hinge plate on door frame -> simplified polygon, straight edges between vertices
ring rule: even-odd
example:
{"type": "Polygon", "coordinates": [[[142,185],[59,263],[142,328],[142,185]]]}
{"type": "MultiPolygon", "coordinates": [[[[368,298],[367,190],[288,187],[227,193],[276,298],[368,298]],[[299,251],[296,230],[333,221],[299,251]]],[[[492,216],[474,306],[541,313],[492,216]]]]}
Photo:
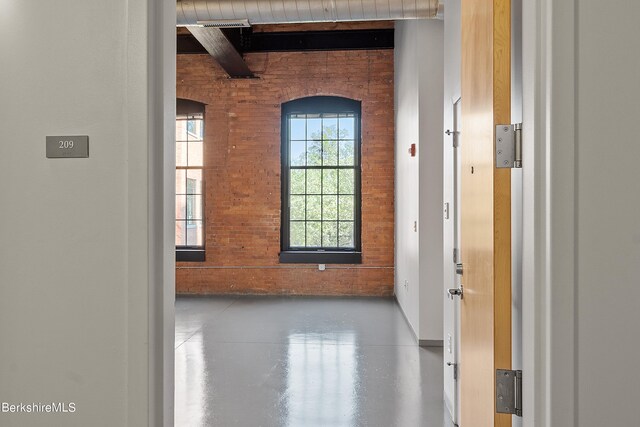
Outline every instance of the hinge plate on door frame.
{"type": "Polygon", "coordinates": [[[518,416],[522,416],[522,370],[508,370],[496,369],[496,413],[512,414],[518,416]]]}
{"type": "Polygon", "coordinates": [[[522,168],[522,123],[508,125],[497,125],[495,135],[495,154],[496,168],[522,168]]]}
{"type": "Polygon", "coordinates": [[[454,381],[457,381],[458,379],[458,365],[457,363],[447,362],[447,366],[450,366],[453,370],[453,377],[454,381]]]}

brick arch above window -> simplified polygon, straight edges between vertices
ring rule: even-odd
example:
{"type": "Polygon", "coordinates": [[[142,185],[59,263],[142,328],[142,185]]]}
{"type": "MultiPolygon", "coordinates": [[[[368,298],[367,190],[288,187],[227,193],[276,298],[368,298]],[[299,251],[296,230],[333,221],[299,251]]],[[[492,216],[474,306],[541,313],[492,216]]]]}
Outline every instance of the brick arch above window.
{"type": "Polygon", "coordinates": [[[180,98],[176,98],[176,115],[183,115],[204,114],[206,108],[206,104],[201,102],[190,99],[180,98]]]}
{"type": "Polygon", "coordinates": [[[355,101],[364,102],[363,92],[365,92],[362,88],[354,87],[353,90],[347,90],[333,91],[329,90],[302,88],[304,89],[294,88],[286,89],[282,91],[278,99],[280,104],[284,104],[301,99],[316,97],[332,97],[348,99],[355,101]]]}

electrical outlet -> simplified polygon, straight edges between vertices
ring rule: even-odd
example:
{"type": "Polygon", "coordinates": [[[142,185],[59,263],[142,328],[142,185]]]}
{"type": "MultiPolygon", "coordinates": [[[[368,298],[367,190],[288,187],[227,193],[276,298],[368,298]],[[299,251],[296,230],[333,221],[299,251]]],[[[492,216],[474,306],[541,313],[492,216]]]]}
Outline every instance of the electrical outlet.
{"type": "Polygon", "coordinates": [[[417,221],[414,221],[413,225],[414,231],[415,232],[417,232],[417,221]]]}
{"type": "Polygon", "coordinates": [[[319,271],[325,271],[326,267],[326,265],[324,264],[319,264],[318,267],[319,271]]]}
{"type": "Polygon", "coordinates": [[[405,290],[408,290],[409,282],[410,281],[406,280],[404,282],[404,286],[405,290]]]}

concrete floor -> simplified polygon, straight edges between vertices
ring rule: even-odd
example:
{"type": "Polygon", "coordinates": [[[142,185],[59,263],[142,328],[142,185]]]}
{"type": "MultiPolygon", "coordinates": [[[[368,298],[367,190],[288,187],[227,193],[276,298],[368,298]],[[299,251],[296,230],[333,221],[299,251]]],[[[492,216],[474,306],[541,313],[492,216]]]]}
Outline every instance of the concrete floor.
{"type": "Polygon", "coordinates": [[[213,297],[178,297],[176,304],[176,356],[175,414],[176,426],[309,427],[345,427],[350,426],[393,427],[444,426],[442,352],[441,348],[419,349],[395,301],[387,298],[213,297]]]}

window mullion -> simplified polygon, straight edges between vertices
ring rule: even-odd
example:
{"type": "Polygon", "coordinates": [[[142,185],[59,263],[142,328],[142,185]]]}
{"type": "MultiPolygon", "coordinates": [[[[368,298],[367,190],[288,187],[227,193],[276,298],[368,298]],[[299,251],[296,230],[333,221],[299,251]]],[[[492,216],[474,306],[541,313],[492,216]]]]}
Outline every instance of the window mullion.
{"type": "MultiPolygon", "coordinates": [[[[188,235],[188,225],[189,221],[188,214],[188,180],[186,170],[185,173],[185,191],[184,204],[185,202],[184,211],[184,215],[185,221],[184,225],[185,229],[185,245],[189,246],[188,235]]],[[[190,138],[189,131],[189,117],[187,117],[186,126],[186,163],[187,169],[190,165],[189,158],[189,142],[190,138]]]]}
{"type": "Polygon", "coordinates": [[[320,155],[320,162],[322,167],[320,170],[319,168],[321,181],[320,192],[320,247],[323,248],[325,247],[324,236],[324,196],[324,172],[325,168],[324,161],[324,141],[325,143],[324,134],[324,118],[321,114],[321,126],[320,130],[321,134],[320,142],[321,146],[320,155]]]}
{"type": "Polygon", "coordinates": [[[308,138],[307,134],[308,130],[308,117],[309,116],[305,115],[305,176],[304,174],[305,180],[305,199],[304,222],[303,221],[304,228],[304,237],[305,235],[304,244],[305,248],[308,246],[307,231],[307,221],[308,199],[308,184],[307,186],[308,178],[308,169],[306,169],[308,162],[308,138]]]}

